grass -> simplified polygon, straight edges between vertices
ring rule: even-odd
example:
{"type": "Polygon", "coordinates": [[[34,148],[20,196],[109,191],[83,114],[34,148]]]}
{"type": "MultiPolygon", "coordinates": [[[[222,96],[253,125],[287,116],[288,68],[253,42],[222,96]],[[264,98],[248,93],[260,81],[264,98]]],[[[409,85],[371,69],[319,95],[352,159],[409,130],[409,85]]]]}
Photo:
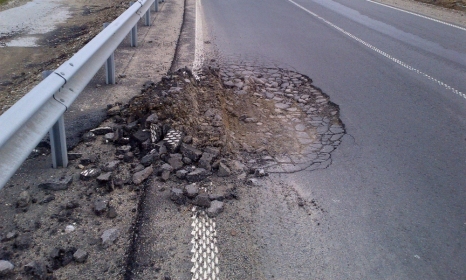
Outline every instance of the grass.
{"type": "Polygon", "coordinates": [[[0,0],[0,5],[6,4],[9,0],[0,0]]]}

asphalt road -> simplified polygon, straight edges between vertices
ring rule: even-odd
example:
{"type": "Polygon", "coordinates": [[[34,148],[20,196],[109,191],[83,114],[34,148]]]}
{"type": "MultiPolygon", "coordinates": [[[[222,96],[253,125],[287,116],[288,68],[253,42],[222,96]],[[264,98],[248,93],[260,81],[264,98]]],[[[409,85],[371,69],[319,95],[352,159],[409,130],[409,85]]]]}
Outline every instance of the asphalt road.
{"type": "MultiPolygon", "coordinates": [[[[389,8],[364,0],[259,0],[251,1],[201,0],[201,4],[208,35],[222,57],[255,60],[293,69],[312,78],[315,84],[330,96],[331,100],[340,106],[340,114],[347,131],[341,145],[332,155],[333,163],[327,169],[310,172],[272,175],[250,201],[257,203],[250,226],[258,235],[252,243],[260,244],[257,270],[267,279],[466,279],[466,94],[466,30],[389,8]],[[284,207],[285,196],[271,194],[275,189],[290,187],[307,200],[314,199],[323,212],[312,219],[300,212],[298,207],[284,207]]],[[[223,270],[235,267],[224,260],[223,270]]]]}

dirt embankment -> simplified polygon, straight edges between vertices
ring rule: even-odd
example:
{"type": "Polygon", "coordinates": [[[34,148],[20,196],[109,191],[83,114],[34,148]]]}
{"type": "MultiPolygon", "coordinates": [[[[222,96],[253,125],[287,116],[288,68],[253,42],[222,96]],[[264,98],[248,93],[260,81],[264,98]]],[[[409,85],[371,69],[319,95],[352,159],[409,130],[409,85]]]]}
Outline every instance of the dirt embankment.
{"type": "Polygon", "coordinates": [[[466,1],[464,0],[417,0],[417,1],[430,4],[439,6],[447,8],[459,10],[464,11],[466,11],[466,1]]]}
{"type": "MultiPolygon", "coordinates": [[[[80,49],[102,30],[103,23],[112,21],[122,13],[128,6],[128,4],[113,0],[103,0],[91,1],[87,0],[71,1],[67,0],[64,3],[70,10],[72,14],[71,18],[65,23],[59,25],[57,29],[44,35],[39,37],[38,43],[38,47],[0,47],[0,61],[2,61],[2,67],[0,67],[0,115],[29,91],[34,86],[40,82],[42,78],[42,71],[55,69],[80,49]]],[[[0,46],[6,42],[21,34],[5,34],[0,37],[0,46]]],[[[22,1],[13,1],[8,7],[23,3],[22,1]]]]}

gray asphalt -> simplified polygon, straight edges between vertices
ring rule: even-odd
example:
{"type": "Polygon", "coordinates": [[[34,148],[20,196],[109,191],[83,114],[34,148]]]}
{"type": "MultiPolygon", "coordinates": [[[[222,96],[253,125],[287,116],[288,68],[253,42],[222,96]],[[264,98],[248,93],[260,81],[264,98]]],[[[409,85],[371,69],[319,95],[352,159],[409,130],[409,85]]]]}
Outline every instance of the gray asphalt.
{"type": "MultiPolygon", "coordinates": [[[[332,155],[333,163],[328,169],[271,176],[261,195],[269,200],[258,200],[261,204],[253,223],[262,239],[256,242],[269,245],[261,247],[260,262],[265,278],[286,279],[466,279],[466,99],[438,83],[400,65],[343,33],[288,1],[282,0],[202,0],[202,6],[213,45],[219,49],[222,56],[272,61],[282,67],[291,68],[310,77],[340,108],[341,118],[348,132],[339,148],[332,155]],[[306,199],[314,199],[324,211],[317,226],[295,210],[280,206],[280,197],[267,195],[273,186],[290,186],[306,199]]],[[[397,59],[464,93],[466,89],[466,31],[361,0],[295,0],[297,4],[397,59]]]]}

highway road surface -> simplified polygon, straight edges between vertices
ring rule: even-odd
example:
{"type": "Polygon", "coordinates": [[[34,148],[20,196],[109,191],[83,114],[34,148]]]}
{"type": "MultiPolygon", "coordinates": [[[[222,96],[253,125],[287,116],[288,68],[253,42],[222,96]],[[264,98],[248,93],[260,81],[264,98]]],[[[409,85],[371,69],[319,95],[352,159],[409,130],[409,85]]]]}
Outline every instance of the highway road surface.
{"type": "MultiPolygon", "coordinates": [[[[203,23],[203,35],[217,51],[219,61],[248,61],[292,69],[311,78],[340,108],[340,117],[347,130],[342,143],[332,154],[332,164],[324,169],[286,174],[271,174],[262,185],[236,205],[238,214],[250,217],[234,226],[254,233],[243,241],[224,241],[232,246],[220,258],[220,271],[225,279],[399,279],[466,279],[466,28],[450,24],[364,0],[198,0],[198,21],[203,23]],[[309,215],[286,204],[286,188],[307,201],[312,201],[320,213],[309,215]],[[242,262],[255,265],[242,275],[235,252],[249,246],[258,246],[253,258],[242,262]]],[[[224,220],[217,222],[220,234],[231,226],[224,220]]]]}

